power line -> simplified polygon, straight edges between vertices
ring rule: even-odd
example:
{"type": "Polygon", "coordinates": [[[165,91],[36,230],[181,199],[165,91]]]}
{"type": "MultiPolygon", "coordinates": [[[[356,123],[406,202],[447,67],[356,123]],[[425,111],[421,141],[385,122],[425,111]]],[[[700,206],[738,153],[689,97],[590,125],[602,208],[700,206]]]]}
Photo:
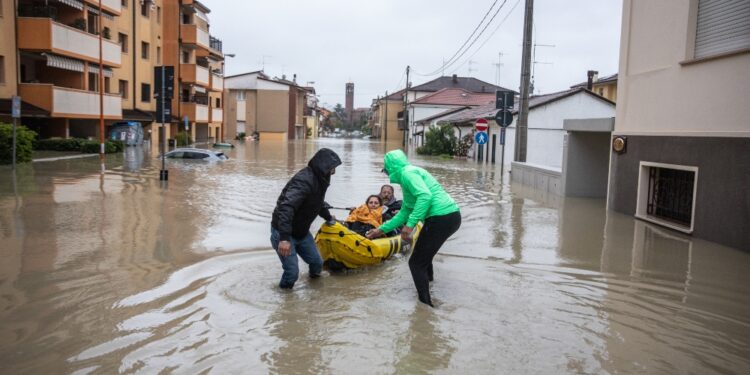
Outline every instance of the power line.
{"type": "Polygon", "coordinates": [[[477,29],[482,26],[482,25],[489,14],[493,9],[498,0],[496,0],[472,33],[469,37],[449,60],[439,68],[427,74],[418,74],[424,76],[430,76],[435,75],[456,63],[465,54],[466,54],[486,30],[507,2],[507,0],[504,0],[496,10],[488,22],[484,26],[480,32],[474,37],[477,29]],[[464,48],[471,39],[471,43],[464,50],[464,48]]]}

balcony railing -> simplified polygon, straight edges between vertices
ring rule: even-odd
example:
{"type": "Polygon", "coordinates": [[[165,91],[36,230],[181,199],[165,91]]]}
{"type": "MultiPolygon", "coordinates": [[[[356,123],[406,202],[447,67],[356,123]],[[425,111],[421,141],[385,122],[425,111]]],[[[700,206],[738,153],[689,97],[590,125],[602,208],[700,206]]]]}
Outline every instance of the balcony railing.
{"type": "Polygon", "coordinates": [[[200,66],[196,64],[180,64],[180,77],[184,83],[193,83],[198,84],[205,87],[209,87],[210,82],[210,78],[209,71],[207,68],[200,66]]]}
{"type": "MultiPolygon", "coordinates": [[[[96,35],[56,22],[49,18],[36,18],[18,17],[17,22],[19,31],[18,36],[18,48],[22,50],[29,50],[39,52],[49,52],[95,63],[99,61],[99,39],[96,35]]],[[[102,45],[102,57],[105,65],[119,67],[121,63],[121,47],[117,43],[104,39],[102,45]]]]}
{"type": "Polygon", "coordinates": [[[223,109],[219,108],[212,108],[211,111],[211,122],[216,123],[222,122],[223,120],[223,109]]]}
{"type": "MultiPolygon", "coordinates": [[[[74,118],[98,118],[100,109],[100,98],[99,93],[90,91],[59,87],[49,84],[36,84],[24,83],[19,85],[19,94],[29,103],[49,111],[51,117],[74,118]]],[[[122,119],[122,100],[120,95],[104,94],[104,118],[109,119],[122,119]]]]}
{"type": "Polygon", "coordinates": [[[221,52],[222,52],[222,44],[223,44],[221,40],[212,36],[210,36],[210,48],[216,51],[221,52]]]}
{"type": "Polygon", "coordinates": [[[199,46],[207,49],[210,48],[210,38],[208,32],[200,28],[196,25],[192,24],[180,24],[181,31],[181,35],[182,43],[198,45],[199,46]]]}
{"type": "Polygon", "coordinates": [[[222,75],[213,74],[212,72],[211,77],[211,90],[214,91],[223,91],[224,84],[222,75]]]}
{"type": "Polygon", "coordinates": [[[209,122],[209,109],[207,105],[200,104],[192,102],[184,102],[180,103],[182,116],[187,116],[189,121],[206,123],[209,122]]]}

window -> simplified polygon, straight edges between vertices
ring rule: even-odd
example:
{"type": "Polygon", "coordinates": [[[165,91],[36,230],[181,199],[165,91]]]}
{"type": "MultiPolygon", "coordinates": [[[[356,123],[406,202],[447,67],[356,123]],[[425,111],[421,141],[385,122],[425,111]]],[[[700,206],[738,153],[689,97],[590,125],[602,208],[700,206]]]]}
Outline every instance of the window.
{"type": "Polygon", "coordinates": [[[159,6],[157,6],[157,22],[160,23],[161,23],[161,7],[159,6]]]}
{"type": "Polygon", "coordinates": [[[142,58],[148,60],[149,58],[149,54],[150,44],[146,42],[142,42],[141,44],[142,48],[142,58]]]}
{"type": "Polygon", "coordinates": [[[219,98],[215,98],[215,108],[221,108],[221,99],[219,98]]]}
{"type": "Polygon", "coordinates": [[[638,183],[636,217],[677,230],[688,233],[693,232],[693,220],[695,209],[695,200],[697,187],[698,167],[646,162],[641,162],[638,183]]]}
{"type": "Polygon", "coordinates": [[[93,73],[89,71],[88,76],[88,85],[89,91],[96,92],[97,92],[98,80],[98,74],[93,73]]]}
{"type": "Polygon", "coordinates": [[[188,14],[184,14],[183,12],[182,17],[182,23],[185,24],[191,24],[190,15],[188,14]]]}
{"type": "Polygon", "coordinates": [[[110,87],[111,82],[109,81],[111,81],[110,77],[106,77],[105,75],[104,80],[104,87],[105,93],[111,93],[111,85],[110,87]]]}
{"type": "Polygon", "coordinates": [[[128,37],[126,34],[122,33],[118,33],[118,43],[120,44],[122,53],[128,53],[128,37]]]}
{"type": "Polygon", "coordinates": [[[4,56],[0,56],[0,84],[5,84],[5,60],[4,56]]]}
{"type": "Polygon", "coordinates": [[[157,55],[156,57],[157,61],[157,65],[161,65],[161,47],[157,46],[157,55]]]}
{"type": "Polygon", "coordinates": [[[732,0],[698,0],[698,6],[696,26],[694,59],[701,58],[750,48],[750,29],[747,22],[750,17],[750,6],[747,2],[732,0]]]}
{"type": "Polygon", "coordinates": [[[141,101],[144,102],[150,102],[151,100],[151,86],[150,84],[142,83],[141,86],[141,101]]]}
{"type": "Polygon", "coordinates": [[[124,80],[119,80],[118,85],[120,94],[123,100],[128,98],[128,81],[124,80]]]}
{"type": "Polygon", "coordinates": [[[149,0],[145,1],[141,1],[141,15],[147,18],[151,17],[150,16],[150,13],[151,1],[147,1],[149,0]]]}
{"type": "Polygon", "coordinates": [[[128,0],[121,0],[121,6],[125,8],[129,7],[128,6],[128,0]]]}
{"type": "Polygon", "coordinates": [[[190,63],[190,55],[188,51],[183,51],[182,54],[182,62],[186,64],[190,63]]]}
{"type": "Polygon", "coordinates": [[[0,1],[0,17],[2,17],[4,15],[3,10],[3,3],[4,2],[0,1]]]}
{"type": "Polygon", "coordinates": [[[246,100],[246,92],[244,91],[236,91],[236,98],[238,101],[242,101],[246,100]]]}
{"type": "Polygon", "coordinates": [[[603,88],[599,88],[598,91],[600,96],[603,96],[604,94],[604,90],[603,88]]]}

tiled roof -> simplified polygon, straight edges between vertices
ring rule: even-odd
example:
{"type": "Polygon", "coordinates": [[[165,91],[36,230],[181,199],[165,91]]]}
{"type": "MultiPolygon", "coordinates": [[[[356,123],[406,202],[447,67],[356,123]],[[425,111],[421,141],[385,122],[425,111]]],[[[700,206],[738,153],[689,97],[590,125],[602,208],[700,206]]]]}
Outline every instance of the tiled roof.
{"type": "Polygon", "coordinates": [[[494,92],[490,93],[473,93],[467,90],[459,88],[445,88],[416,100],[411,104],[424,104],[447,105],[464,105],[469,106],[482,105],[490,103],[494,103],[495,97],[494,92]]]}
{"type": "Polygon", "coordinates": [[[411,88],[410,91],[420,91],[435,92],[445,88],[460,88],[471,92],[480,93],[482,92],[493,93],[498,90],[516,91],[491,84],[472,77],[459,77],[443,76],[411,88]]]}
{"type": "Polygon", "coordinates": [[[439,118],[461,111],[471,108],[467,106],[465,107],[452,108],[434,115],[417,121],[415,122],[419,123],[427,123],[439,118]]]}
{"type": "Polygon", "coordinates": [[[262,71],[264,70],[257,70],[259,71],[255,71],[243,73],[232,75],[226,76],[224,77],[225,79],[242,76],[256,74],[258,74],[260,77],[267,78],[269,77],[262,71]]]}
{"type": "MultiPolygon", "coordinates": [[[[614,102],[600,96],[581,87],[548,94],[533,96],[529,98],[529,110],[537,107],[548,104],[566,97],[574,95],[581,92],[591,95],[598,99],[614,105],[614,102]]],[[[465,110],[457,113],[442,121],[455,123],[471,121],[481,118],[485,118],[492,119],[497,112],[494,101],[493,103],[465,110]]],[[[516,98],[512,112],[515,116],[518,112],[519,100],[516,98]]]]}

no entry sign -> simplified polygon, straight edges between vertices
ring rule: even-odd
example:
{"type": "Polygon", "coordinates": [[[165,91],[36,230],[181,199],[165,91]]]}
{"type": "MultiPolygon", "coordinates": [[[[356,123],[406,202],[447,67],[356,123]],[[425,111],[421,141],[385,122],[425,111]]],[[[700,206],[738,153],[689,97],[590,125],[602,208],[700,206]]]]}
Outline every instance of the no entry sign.
{"type": "Polygon", "coordinates": [[[488,129],[488,121],[482,117],[475,122],[475,129],[479,132],[486,132],[488,129]]]}

